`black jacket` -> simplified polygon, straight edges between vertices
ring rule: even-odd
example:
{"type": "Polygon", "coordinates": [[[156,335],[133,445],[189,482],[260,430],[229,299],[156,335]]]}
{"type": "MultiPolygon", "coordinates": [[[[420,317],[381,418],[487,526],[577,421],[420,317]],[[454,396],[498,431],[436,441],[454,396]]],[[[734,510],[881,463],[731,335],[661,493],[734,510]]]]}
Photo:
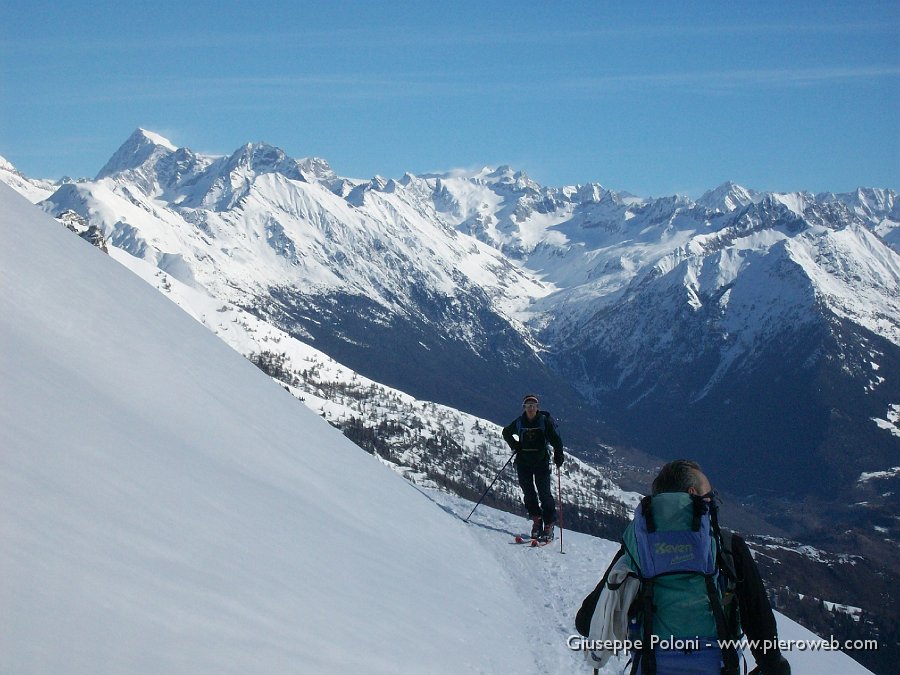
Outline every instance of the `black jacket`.
{"type": "MultiPolygon", "coordinates": [[[[739,603],[742,628],[750,642],[768,640],[770,645],[777,645],[777,625],[759,570],[744,539],[737,534],[733,534],[731,539],[732,554],[737,575],[736,593],[739,603]]],[[[761,648],[751,650],[756,661],[763,669],[778,662],[781,658],[781,652],[776,647],[763,654],[761,648]]]]}
{"type": "Polygon", "coordinates": [[[512,450],[517,452],[516,463],[521,465],[532,466],[549,459],[548,445],[552,446],[556,452],[563,452],[563,443],[552,416],[547,411],[539,411],[534,419],[529,421],[525,412],[504,428],[502,434],[504,439],[512,450]]]}

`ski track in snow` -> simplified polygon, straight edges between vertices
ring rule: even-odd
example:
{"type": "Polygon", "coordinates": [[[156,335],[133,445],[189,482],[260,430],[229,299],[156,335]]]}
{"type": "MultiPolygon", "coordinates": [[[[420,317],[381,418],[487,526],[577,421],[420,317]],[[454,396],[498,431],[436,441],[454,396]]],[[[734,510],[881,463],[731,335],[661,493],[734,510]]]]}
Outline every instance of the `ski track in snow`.
{"type": "MultiPolygon", "coordinates": [[[[523,604],[531,610],[523,619],[522,625],[536,659],[534,673],[563,673],[588,671],[583,655],[568,649],[566,639],[576,633],[573,619],[583,599],[596,585],[618,547],[618,543],[563,530],[562,546],[564,554],[560,553],[559,528],[555,540],[546,546],[535,548],[514,542],[514,537],[527,531],[531,522],[523,517],[480,505],[469,521],[471,535],[481,547],[488,549],[508,575],[523,604]]],[[[473,508],[472,503],[447,493],[417,487],[425,496],[447,512],[463,520],[473,508]]],[[[618,672],[610,666],[605,672],[618,672]]]]}

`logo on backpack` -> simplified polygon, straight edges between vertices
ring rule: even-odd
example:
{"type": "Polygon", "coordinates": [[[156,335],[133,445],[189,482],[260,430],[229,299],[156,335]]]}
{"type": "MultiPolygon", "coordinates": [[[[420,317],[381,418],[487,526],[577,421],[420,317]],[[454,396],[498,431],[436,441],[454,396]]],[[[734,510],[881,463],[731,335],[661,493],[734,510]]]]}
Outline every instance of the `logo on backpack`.
{"type": "Polygon", "coordinates": [[[655,555],[658,560],[663,556],[671,556],[666,564],[671,567],[694,559],[694,548],[688,543],[678,544],[663,542],[655,542],[655,555]]]}

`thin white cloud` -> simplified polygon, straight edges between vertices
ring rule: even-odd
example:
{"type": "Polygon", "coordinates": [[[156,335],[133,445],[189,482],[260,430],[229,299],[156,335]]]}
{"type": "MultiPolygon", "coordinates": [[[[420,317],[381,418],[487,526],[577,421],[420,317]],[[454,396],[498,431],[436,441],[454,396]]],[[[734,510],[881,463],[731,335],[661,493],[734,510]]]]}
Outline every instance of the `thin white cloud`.
{"type": "MultiPolygon", "coordinates": [[[[558,78],[554,75],[546,75],[543,82],[538,74],[530,71],[524,79],[492,79],[488,72],[473,78],[469,73],[432,72],[365,74],[320,73],[312,75],[185,77],[128,77],[91,84],[91,104],[145,101],[217,101],[232,108],[261,109],[278,109],[287,101],[310,109],[342,102],[452,97],[470,95],[527,97],[555,89],[571,96],[588,98],[638,90],[663,90],[677,88],[709,94],[721,94],[767,88],[796,89],[843,83],[896,81],[900,74],[900,66],[882,66],[750,69],[627,73],[613,72],[585,77],[558,78]]],[[[11,102],[18,105],[43,101],[45,94],[38,89],[11,102]]],[[[72,87],[81,87],[83,83],[73,83],[72,87]]]]}
{"type": "Polygon", "coordinates": [[[861,81],[897,78],[900,74],[900,66],[873,66],[851,67],[838,66],[815,68],[785,68],[675,72],[661,73],[631,73],[599,74],[593,77],[569,78],[559,84],[567,88],[595,92],[623,87],[646,86],[664,87],[695,86],[725,90],[752,87],[805,87],[821,84],[829,84],[842,81],[861,81]]]}
{"type": "MultiPolygon", "coordinates": [[[[133,36],[106,36],[101,40],[94,36],[75,33],[62,37],[31,35],[0,39],[0,50],[41,50],[85,48],[95,52],[174,49],[188,51],[225,47],[233,49],[242,45],[254,47],[277,45],[294,51],[328,48],[358,49],[441,48],[456,45],[568,45],[572,43],[614,39],[660,39],[667,38],[739,35],[804,35],[896,33],[900,26],[896,20],[881,19],[829,23],[792,21],[780,23],[637,23],[633,24],[617,23],[588,28],[549,28],[538,30],[484,29],[458,29],[437,25],[410,25],[406,31],[400,26],[373,26],[336,28],[325,30],[274,31],[257,33],[193,30],[133,36]]],[[[597,16],[585,15],[585,23],[598,22],[597,16]]]]}

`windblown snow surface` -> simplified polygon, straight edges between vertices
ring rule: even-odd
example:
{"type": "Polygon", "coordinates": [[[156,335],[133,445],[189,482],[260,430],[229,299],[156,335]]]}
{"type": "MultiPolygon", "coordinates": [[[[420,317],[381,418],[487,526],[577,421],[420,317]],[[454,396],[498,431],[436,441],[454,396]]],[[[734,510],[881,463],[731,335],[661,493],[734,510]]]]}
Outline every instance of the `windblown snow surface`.
{"type": "MultiPolygon", "coordinates": [[[[416,488],[357,447],[158,292],[6,187],[0,184],[0,396],[0,672],[5,673],[552,673],[590,672],[581,657],[566,646],[581,598],[593,587],[617,546],[613,542],[566,532],[562,545],[531,549],[510,543],[524,520],[482,507],[464,524],[472,504],[444,493],[416,488]]],[[[868,672],[842,653],[803,651],[788,654],[796,674],[868,672]]],[[[779,615],[782,639],[814,639],[810,633],[779,615]]]]}

